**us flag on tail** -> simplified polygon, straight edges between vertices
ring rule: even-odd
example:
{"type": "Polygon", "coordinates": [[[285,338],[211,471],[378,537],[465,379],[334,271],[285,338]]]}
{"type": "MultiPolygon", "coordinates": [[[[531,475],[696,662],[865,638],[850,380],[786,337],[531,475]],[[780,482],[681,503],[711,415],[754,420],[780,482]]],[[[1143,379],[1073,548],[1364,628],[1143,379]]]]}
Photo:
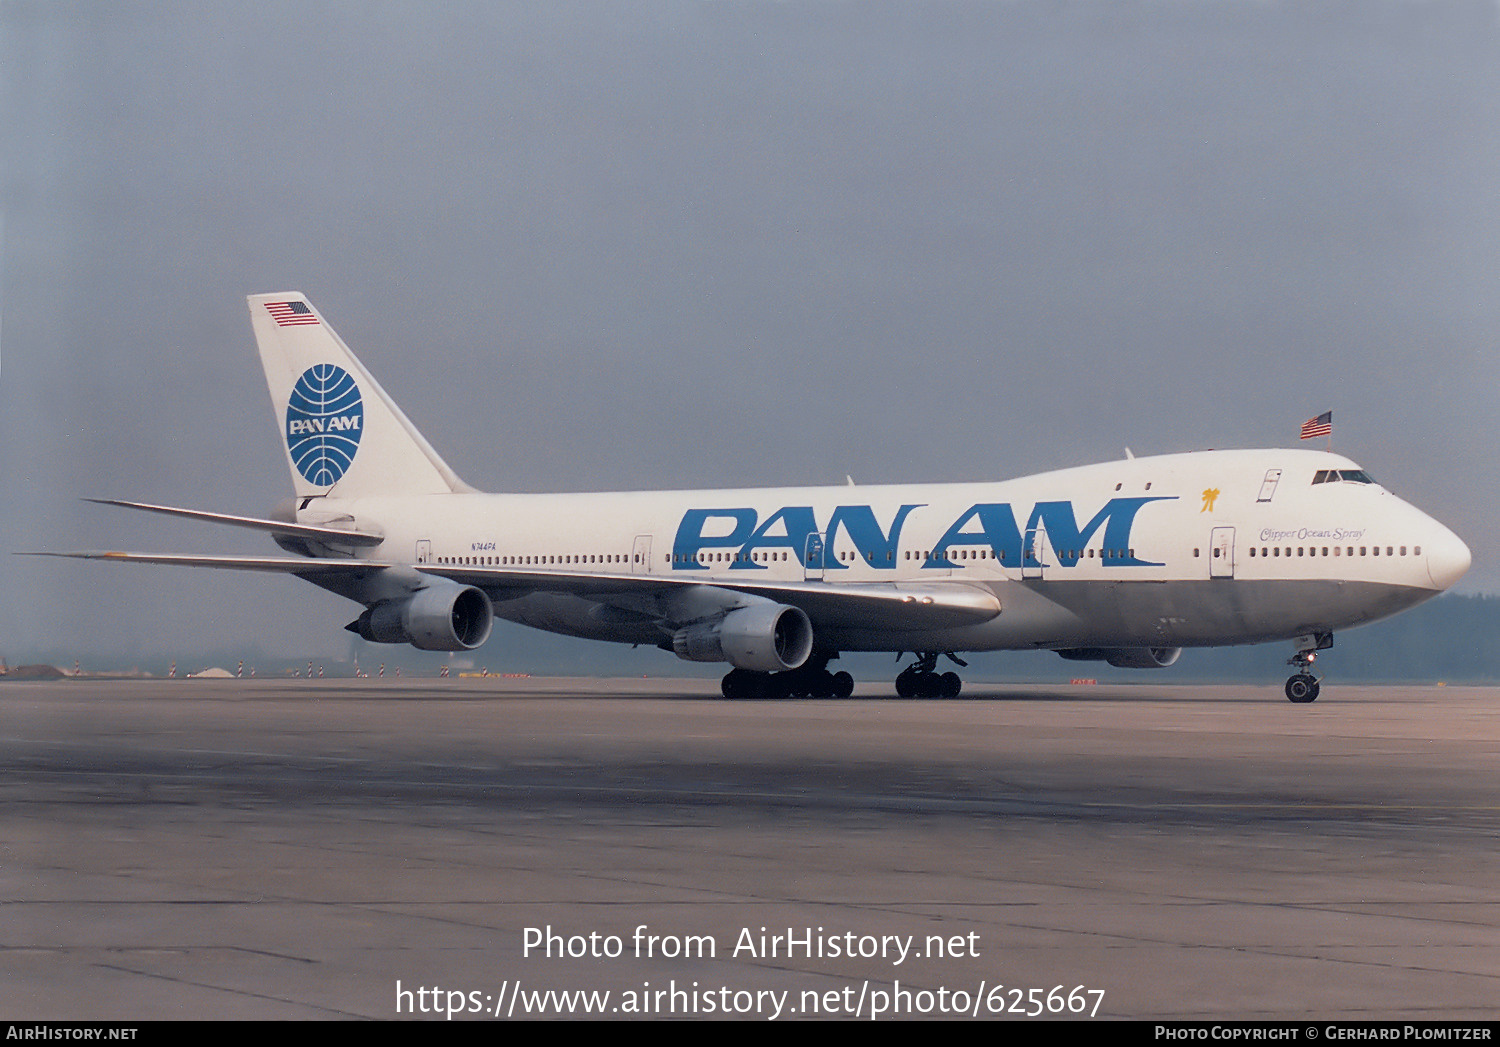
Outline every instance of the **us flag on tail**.
{"type": "Polygon", "coordinates": [[[285,302],[269,302],[264,305],[278,326],[319,325],[319,320],[306,303],[301,301],[289,301],[285,302]]]}

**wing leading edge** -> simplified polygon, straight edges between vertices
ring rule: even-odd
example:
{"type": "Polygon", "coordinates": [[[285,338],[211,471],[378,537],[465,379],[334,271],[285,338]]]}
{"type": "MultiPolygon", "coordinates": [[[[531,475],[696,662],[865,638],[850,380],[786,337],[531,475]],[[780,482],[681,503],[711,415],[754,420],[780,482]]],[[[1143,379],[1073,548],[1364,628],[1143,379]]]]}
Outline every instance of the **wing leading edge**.
{"type": "Polygon", "coordinates": [[[1001,613],[1000,600],[986,587],[964,583],[935,584],[791,582],[739,582],[646,575],[620,575],[579,572],[530,572],[468,565],[396,564],[353,558],[245,557],[98,550],[23,554],[66,558],[291,574],[339,591],[339,581],[365,580],[380,572],[414,573],[479,588],[496,600],[511,600],[535,593],[570,595],[622,607],[632,606],[632,598],[651,597],[694,590],[711,590],[755,596],[803,609],[814,622],[836,620],[842,625],[896,630],[947,628],[989,621],[1001,613]]]}

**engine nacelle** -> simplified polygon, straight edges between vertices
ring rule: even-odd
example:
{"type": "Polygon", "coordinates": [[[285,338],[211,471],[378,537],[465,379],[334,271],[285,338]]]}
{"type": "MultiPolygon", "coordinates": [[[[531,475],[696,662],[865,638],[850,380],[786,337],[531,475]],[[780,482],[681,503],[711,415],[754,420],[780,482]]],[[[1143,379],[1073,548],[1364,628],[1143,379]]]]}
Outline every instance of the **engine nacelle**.
{"type": "Polygon", "coordinates": [[[383,643],[408,643],[422,650],[452,651],[471,650],[482,645],[489,637],[493,621],[493,610],[489,598],[479,589],[444,581],[432,583],[405,599],[382,602],[366,610],[357,621],[345,627],[369,641],[383,643]]]}
{"type": "Polygon", "coordinates": [[[1144,648],[1084,648],[1060,650],[1056,651],[1063,659],[1085,661],[1104,661],[1113,666],[1123,668],[1162,668],[1170,666],[1176,662],[1181,653],[1181,648],[1148,647],[1144,648]]]}
{"type": "Polygon", "coordinates": [[[767,672],[791,670],[801,666],[812,652],[813,632],[810,619],[801,609],[785,605],[766,604],[739,608],[712,622],[699,623],[678,630],[673,638],[673,650],[681,659],[696,661],[725,661],[740,669],[767,672]]]}

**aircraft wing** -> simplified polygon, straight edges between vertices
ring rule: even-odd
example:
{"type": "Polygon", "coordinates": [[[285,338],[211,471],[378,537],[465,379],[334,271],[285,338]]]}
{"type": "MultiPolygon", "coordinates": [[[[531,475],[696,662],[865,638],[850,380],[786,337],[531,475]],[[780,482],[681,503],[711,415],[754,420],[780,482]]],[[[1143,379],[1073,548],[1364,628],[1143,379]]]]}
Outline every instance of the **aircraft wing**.
{"type": "Polygon", "coordinates": [[[849,627],[903,629],[947,628],[989,621],[1001,612],[1000,600],[987,587],[961,582],[895,583],[846,583],[708,579],[701,577],[605,574],[585,572],[529,571],[470,565],[385,563],[357,558],[246,557],[112,551],[30,552],[34,555],[291,574],[337,590],[339,579],[358,580],[384,570],[414,571],[482,589],[495,600],[515,599],[533,593],[567,594],[632,610],[648,610],[651,599],[689,588],[715,589],[752,595],[801,608],[815,623],[827,622],[849,627]]]}
{"type": "Polygon", "coordinates": [[[719,585],[723,588],[759,595],[803,609],[815,623],[834,622],[841,627],[880,629],[942,629],[982,623],[1001,614],[1001,603],[991,590],[965,582],[931,583],[832,583],[806,582],[787,585],[719,585]]]}
{"type": "Polygon", "coordinates": [[[498,599],[540,592],[569,594],[632,610],[644,610],[641,600],[688,588],[715,589],[757,596],[804,609],[815,624],[826,622],[844,627],[906,629],[948,628],[988,621],[1001,613],[1001,603],[990,589],[966,582],[924,583],[843,583],[710,578],[667,575],[623,575],[580,572],[532,572],[469,565],[423,564],[415,569],[485,590],[498,599]]]}

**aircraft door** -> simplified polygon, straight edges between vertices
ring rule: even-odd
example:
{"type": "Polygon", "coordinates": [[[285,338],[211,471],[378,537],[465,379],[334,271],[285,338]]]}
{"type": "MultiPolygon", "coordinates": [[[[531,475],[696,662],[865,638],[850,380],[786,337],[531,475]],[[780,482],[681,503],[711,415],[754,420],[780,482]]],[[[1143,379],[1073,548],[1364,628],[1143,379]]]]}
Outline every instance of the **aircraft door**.
{"type": "Polygon", "coordinates": [[[1027,528],[1023,545],[1022,566],[1022,579],[1043,579],[1046,539],[1045,528],[1040,525],[1027,528]]]}
{"type": "Polygon", "coordinates": [[[432,546],[431,540],[418,540],[416,544],[416,556],[415,561],[418,565],[432,562],[431,546],[432,546]]]}
{"type": "Polygon", "coordinates": [[[1214,527],[1211,532],[1210,553],[1210,577],[1232,579],[1234,575],[1234,527],[1214,527]]]}
{"type": "Polygon", "coordinates": [[[803,557],[805,580],[816,581],[825,581],[825,564],[826,546],[825,535],[814,533],[808,536],[803,557]]]}
{"type": "Polygon", "coordinates": [[[1282,473],[1282,469],[1270,469],[1265,475],[1262,486],[1257,498],[1257,502],[1271,502],[1282,473]]]}
{"type": "Polygon", "coordinates": [[[651,555],[652,535],[639,535],[635,537],[631,562],[631,574],[648,574],[652,572],[651,555]]]}

